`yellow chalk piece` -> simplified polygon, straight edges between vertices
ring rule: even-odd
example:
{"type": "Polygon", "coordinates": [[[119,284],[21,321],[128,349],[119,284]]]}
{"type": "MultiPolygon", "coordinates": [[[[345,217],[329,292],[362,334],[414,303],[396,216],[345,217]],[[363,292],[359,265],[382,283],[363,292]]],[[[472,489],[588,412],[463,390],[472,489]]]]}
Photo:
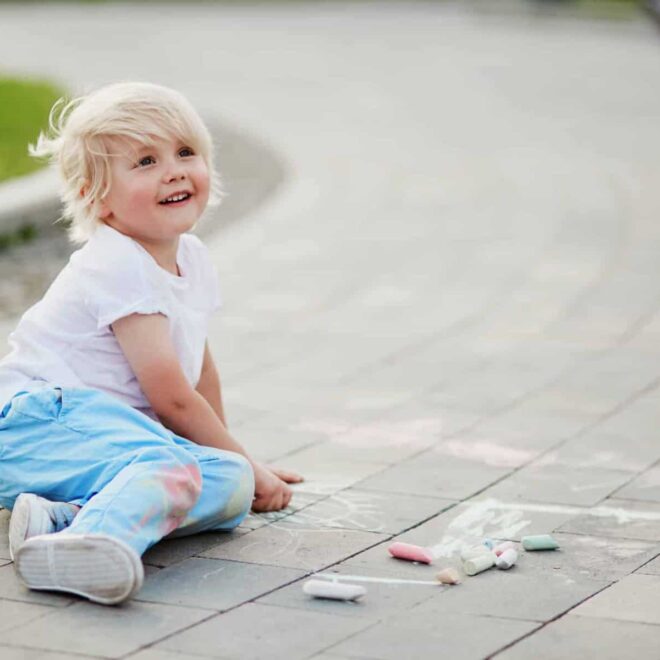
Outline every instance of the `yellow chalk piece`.
{"type": "Polygon", "coordinates": [[[449,584],[453,585],[460,584],[461,581],[460,576],[457,570],[450,567],[451,568],[446,568],[437,573],[436,578],[443,584],[449,584]]]}

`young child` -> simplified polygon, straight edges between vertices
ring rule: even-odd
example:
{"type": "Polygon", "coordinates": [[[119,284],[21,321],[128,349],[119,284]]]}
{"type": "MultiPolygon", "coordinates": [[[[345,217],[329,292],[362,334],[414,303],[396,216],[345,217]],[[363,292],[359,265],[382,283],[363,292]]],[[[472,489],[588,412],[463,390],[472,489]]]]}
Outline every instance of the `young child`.
{"type": "Polygon", "coordinates": [[[221,306],[215,269],[202,242],[190,233],[210,200],[217,198],[211,139],[201,119],[185,98],[173,90],[147,83],[118,83],[66,104],[58,102],[51,113],[51,137],[41,134],[32,154],[51,157],[62,177],[62,194],[71,240],[81,244],[41,300],[25,313],[10,338],[11,353],[0,362],[0,505],[12,510],[9,533],[10,549],[19,576],[29,588],[70,592],[107,605],[122,602],[139,589],[144,578],[140,556],[161,538],[235,528],[250,510],[265,511],[286,508],[292,495],[287,483],[302,480],[298,475],[268,468],[252,460],[227,430],[218,375],[206,339],[209,316],[221,306]]]}

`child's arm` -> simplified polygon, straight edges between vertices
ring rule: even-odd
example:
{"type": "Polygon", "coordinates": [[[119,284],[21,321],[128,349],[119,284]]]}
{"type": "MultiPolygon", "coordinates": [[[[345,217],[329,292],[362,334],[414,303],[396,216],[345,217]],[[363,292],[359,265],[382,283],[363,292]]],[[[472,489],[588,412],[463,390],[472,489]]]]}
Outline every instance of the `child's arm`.
{"type": "MultiPolygon", "coordinates": [[[[202,395],[223,423],[224,427],[228,430],[225,413],[223,407],[219,374],[214,362],[208,343],[206,342],[201,376],[195,390],[202,395]]],[[[299,474],[293,471],[286,469],[269,466],[266,468],[286,483],[299,483],[303,481],[303,477],[299,474]]]]}
{"type": "Polygon", "coordinates": [[[199,444],[240,453],[250,461],[255,473],[255,500],[253,506],[254,511],[278,510],[287,506],[291,497],[291,490],[284,482],[263,466],[249,457],[241,445],[231,436],[218,416],[206,399],[190,385],[183,372],[170,337],[168,318],[160,314],[133,314],[112,323],[112,329],[153,410],[164,425],[177,434],[199,444]]]}
{"type": "Polygon", "coordinates": [[[219,375],[207,342],[205,346],[203,362],[200,378],[196,387],[196,391],[202,395],[220,419],[225,427],[228,428],[222,400],[221,387],[219,375]]]}

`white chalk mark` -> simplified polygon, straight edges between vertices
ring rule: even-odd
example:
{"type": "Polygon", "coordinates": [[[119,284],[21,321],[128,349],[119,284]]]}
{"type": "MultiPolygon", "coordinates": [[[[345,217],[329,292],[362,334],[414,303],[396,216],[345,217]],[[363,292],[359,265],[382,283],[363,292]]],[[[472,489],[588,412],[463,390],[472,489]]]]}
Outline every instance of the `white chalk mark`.
{"type": "Polygon", "coordinates": [[[589,507],[536,503],[504,502],[491,498],[475,502],[467,507],[448,524],[447,530],[440,542],[428,548],[435,557],[448,557],[468,547],[481,543],[485,535],[485,530],[488,526],[488,536],[495,538],[515,538],[520,531],[530,524],[530,520],[524,519],[525,513],[548,513],[615,518],[618,524],[622,524],[637,520],[655,521],[660,520],[660,511],[634,511],[618,507],[603,506],[589,507]]]}
{"type": "Polygon", "coordinates": [[[572,492],[580,492],[602,488],[611,488],[615,487],[620,483],[618,479],[616,481],[615,479],[606,482],[602,482],[594,484],[578,485],[571,485],[570,488],[572,492]]]}
{"type": "Polygon", "coordinates": [[[333,581],[339,581],[344,580],[366,582],[392,584],[409,584],[438,586],[442,586],[439,581],[429,581],[402,579],[379,577],[373,577],[350,575],[338,574],[318,573],[310,576],[310,578],[317,578],[317,577],[329,579],[333,581]]]}
{"type": "Polygon", "coordinates": [[[636,520],[642,520],[653,521],[660,520],[660,511],[635,511],[619,507],[602,506],[592,507],[582,507],[571,505],[537,504],[529,503],[509,503],[501,502],[494,500],[483,500],[491,503],[491,508],[507,510],[517,510],[521,511],[585,515],[600,517],[616,517],[618,523],[624,523],[636,520]]]}
{"type": "Polygon", "coordinates": [[[463,440],[453,440],[442,443],[435,448],[435,452],[497,467],[518,467],[532,460],[536,455],[532,452],[513,448],[487,441],[477,441],[471,442],[463,440]]]}

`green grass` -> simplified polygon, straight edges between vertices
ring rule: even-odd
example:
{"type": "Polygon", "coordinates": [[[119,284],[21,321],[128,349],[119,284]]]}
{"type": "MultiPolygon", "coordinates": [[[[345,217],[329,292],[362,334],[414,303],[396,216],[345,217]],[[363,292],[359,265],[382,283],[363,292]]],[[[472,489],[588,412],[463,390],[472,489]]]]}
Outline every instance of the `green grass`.
{"type": "Polygon", "coordinates": [[[29,156],[27,152],[28,143],[34,143],[40,131],[48,126],[48,115],[54,101],[64,94],[63,90],[46,81],[0,77],[0,181],[27,174],[42,167],[43,163],[29,156]]]}

